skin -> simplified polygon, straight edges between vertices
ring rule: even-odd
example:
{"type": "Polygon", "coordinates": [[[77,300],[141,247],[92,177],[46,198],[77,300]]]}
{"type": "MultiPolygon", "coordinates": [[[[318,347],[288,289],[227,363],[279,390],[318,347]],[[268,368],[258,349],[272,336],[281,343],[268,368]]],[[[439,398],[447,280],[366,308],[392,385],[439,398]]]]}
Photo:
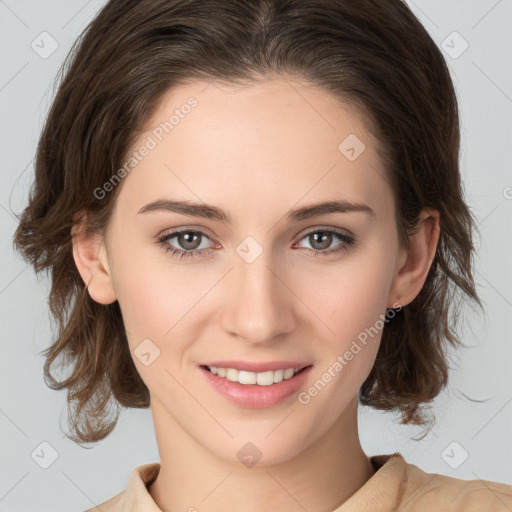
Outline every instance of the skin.
{"type": "MultiPolygon", "coordinates": [[[[73,252],[77,266],[92,298],[103,305],[119,300],[134,362],[150,392],[152,412],[161,459],[160,474],[148,490],[161,510],[243,511],[302,510],[330,511],[341,505],[375,473],[359,441],[357,423],[357,392],[374,364],[381,336],[379,332],[308,404],[300,404],[296,394],[273,408],[251,409],[233,404],[209,386],[196,366],[209,360],[225,359],[310,361],[314,366],[303,389],[309,389],[365,329],[374,326],[387,307],[408,304],[420,292],[433,258],[439,234],[439,212],[424,210],[419,230],[407,252],[399,248],[393,196],[377,151],[378,145],[356,110],[319,88],[288,78],[277,77],[246,86],[193,82],[167,91],[133,148],[140,147],[152,130],[193,95],[199,104],[124,178],[105,237],[86,238],[75,225],[73,252]],[[212,204],[230,213],[233,223],[188,216],[165,210],[137,214],[143,205],[163,197],[212,204]],[[198,250],[212,248],[211,252],[185,260],[171,256],[157,241],[160,235],[185,227],[205,233],[198,250]],[[331,213],[303,221],[287,222],[286,216],[290,209],[340,199],[369,205],[376,215],[359,212],[331,213]],[[334,229],[352,233],[357,243],[338,253],[313,255],[345,244],[335,235],[323,246],[306,235],[334,229]],[[367,147],[355,161],[349,161],[337,147],[350,134],[355,134],[367,147]],[[146,367],[132,351],[148,337],[160,349],[160,355],[146,367]],[[248,235],[255,239],[264,252],[250,264],[235,251],[248,235]],[[236,453],[250,441],[261,451],[261,459],[252,468],[241,463],[236,453]]],[[[185,251],[183,238],[176,237],[166,244],[185,251]]]]}

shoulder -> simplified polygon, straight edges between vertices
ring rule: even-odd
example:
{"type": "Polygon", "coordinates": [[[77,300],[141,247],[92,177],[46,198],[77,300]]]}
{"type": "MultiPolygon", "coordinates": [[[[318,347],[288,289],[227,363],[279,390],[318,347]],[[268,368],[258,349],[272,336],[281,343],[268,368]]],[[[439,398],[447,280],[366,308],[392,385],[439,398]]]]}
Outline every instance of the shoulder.
{"type": "Polygon", "coordinates": [[[512,486],[502,483],[479,479],[469,480],[463,480],[435,473],[428,473],[414,465],[403,461],[405,471],[400,511],[406,512],[440,510],[454,512],[510,512],[512,508],[512,486]]]}
{"type": "Polygon", "coordinates": [[[153,500],[148,490],[148,486],[156,477],[160,469],[160,463],[149,463],[137,467],[132,470],[126,489],[104,502],[84,511],[87,512],[139,512],[143,510],[146,512],[161,512],[153,500]]]}
{"type": "Polygon", "coordinates": [[[83,512],[119,512],[123,511],[123,505],[125,501],[126,490],[116,495],[104,502],[86,510],[83,512]]]}
{"type": "Polygon", "coordinates": [[[126,509],[126,499],[127,489],[121,492],[100,504],[95,505],[95,506],[84,511],[85,512],[124,512],[126,509]]]}

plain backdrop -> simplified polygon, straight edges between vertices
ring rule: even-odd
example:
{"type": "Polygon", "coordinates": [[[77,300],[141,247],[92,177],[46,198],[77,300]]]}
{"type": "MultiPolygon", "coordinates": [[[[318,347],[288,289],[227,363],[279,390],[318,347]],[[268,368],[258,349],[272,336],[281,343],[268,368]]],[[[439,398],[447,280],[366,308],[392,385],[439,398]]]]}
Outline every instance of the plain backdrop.
{"type": "MultiPolygon", "coordinates": [[[[12,247],[12,237],[33,176],[33,157],[40,130],[53,94],[53,79],[73,41],[104,3],[98,0],[24,1],[0,0],[1,73],[0,78],[1,138],[0,223],[0,312],[2,353],[0,359],[0,512],[84,511],[125,489],[131,470],[139,465],[159,460],[150,410],[124,410],[113,434],[87,450],[66,439],[66,391],[57,392],[45,387],[42,375],[43,357],[38,353],[52,342],[47,303],[48,281],[43,275],[38,279],[12,247]]],[[[370,455],[400,451],[408,461],[428,471],[465,479],[486,479],[512,484],[512,393],[510,365],[512,360],[512,277],[511,267],[512,167],[511,148],[512,104],[512,44],[509,27],[512,21],[512,3],[505,0],[417,0],[409,4],[443,52],[451,70],[460,102],[462,129],[461,165],[467,200],[478,221],[481,237],[477,242],[475,279],[486,308],[486,317],[468,309],[461,321],[461,336],[468,348],[452,355],[450,383],[433,405],[437,424],[423,440],[414,440],[422,432],[420,428],[400,426],[391,415],[360,407],[360,425],[363,448],[370,455]]]]}

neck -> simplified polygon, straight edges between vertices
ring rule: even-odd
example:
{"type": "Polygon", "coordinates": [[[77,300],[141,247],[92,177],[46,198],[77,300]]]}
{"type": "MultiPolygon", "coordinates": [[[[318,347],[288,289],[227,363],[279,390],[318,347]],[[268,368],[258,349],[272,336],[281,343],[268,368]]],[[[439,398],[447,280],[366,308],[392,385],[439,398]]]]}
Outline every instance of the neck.
{"type": "Polygon", "coordinates": [[[374,473],[374,469],[361,447],[357,430],[357,401],[356,397],[329,431],[304,449],[297,447],[297,453],[285,461],[273,464],[247,466],[218,457],[186,433],[165,411],[158,402],[152,400],[152,409],[161,461],[160,472],[148,490],[156,504],[165,512],[180,510],[199,510],[206,512],[225,512],[226,508],[251,512],[261,512],[273,509],[302,512],[306,510],[331,511],[337,508],[361,487],[374,473]]]}

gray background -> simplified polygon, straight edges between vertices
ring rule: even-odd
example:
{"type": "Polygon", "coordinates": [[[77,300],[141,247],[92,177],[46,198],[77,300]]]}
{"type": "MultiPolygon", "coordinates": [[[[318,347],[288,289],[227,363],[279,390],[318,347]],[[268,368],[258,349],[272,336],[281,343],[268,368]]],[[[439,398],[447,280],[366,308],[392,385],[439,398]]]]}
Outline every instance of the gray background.
{"type": "MultiPolygon", "coordinates": [[[[33,175],[33,156],[42,123],[52,97],[52,81],[71,44],[104,2],[100,1],[28,1],[0,0],[0,30],[2,61],[0,80],[1,135],[0,228],[0,312],[2,340],[0,403],[0,511],[80,511],[102,502],[126,488],[130,471],[138,465],[159,460],[150,410],[124,410],[113,434],[90,449],[84,449],[65,438],[61,429],[66,429],[65,391],[55,392],[46,387],[42,378],[43,357],[37,354],[51,343],[51,329],[46,299],[49,288],[47,278],[38,278],[13,250],[11,239],[33,175]],[[48,32],[59,46],[50,56],[52,40],[41,32],[48,32]]],[[[369,455],[400,451],[408,461],[426,470],[468,480],[479,478],[512,484],[512,392],[510,369],[512,358],[511,225],[512,203],[511,120],[512,116],[511,41],[512,3],[508,0],[417,0],[409,4],[446,55],[460,99],[463,143],[461,161],[467,199],[477,217],[482,236],[477,242],[476,279],[487,312],[485,317],[469,309],[461,319],[462,338],[468,347],[453,356],[450,386],[439,396],[433,407],[438,422],[422,441],[413,440],[422,430],[393,423],[393,416],[364,408],[359,411],[362,446],[369,455]]]]}

